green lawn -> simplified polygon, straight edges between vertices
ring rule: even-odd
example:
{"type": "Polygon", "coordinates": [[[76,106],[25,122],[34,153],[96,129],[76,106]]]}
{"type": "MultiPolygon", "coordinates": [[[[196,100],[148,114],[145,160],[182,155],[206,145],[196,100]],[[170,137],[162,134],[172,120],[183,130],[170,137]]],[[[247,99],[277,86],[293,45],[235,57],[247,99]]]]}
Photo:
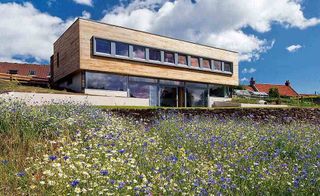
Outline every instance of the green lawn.
{"type": "Polygon", "coordinates": [[[70,92],[58,90],[56,90],[48,88],[32,86],[24,85],[21,84],[17,81],[12,81],[4,80],[0,79],[0,93],[3,92],[23,92],[42,93],[47,93],[66,94],[70,94],[70,92]]]}

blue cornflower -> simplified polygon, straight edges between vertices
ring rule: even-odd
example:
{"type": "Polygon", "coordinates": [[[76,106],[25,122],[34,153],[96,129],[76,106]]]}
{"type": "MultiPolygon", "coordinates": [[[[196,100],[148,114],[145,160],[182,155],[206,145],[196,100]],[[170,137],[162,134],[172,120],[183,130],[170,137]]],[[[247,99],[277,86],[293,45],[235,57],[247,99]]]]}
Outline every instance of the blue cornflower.
{"type": "Polygon", "coordinates": [[[6,165],[10,162],[7,160],[3,160],[1,161],[3,165],[6,165]]]}
{"type": "Polygon", "coordinates": [[[118,188],[119,189],[123,188],[125,185],[125,183],[124,182],[120,182],[118,188]]]}
{"type": "Polygon", "coordinates": [[[178,157],[174,156],[171,156],[170,159],[173,163],[176,163],[178,161],[178,157]]]}
{"type": "Polygon", "coordinates": [[[119,150],[119,153],[123,154],[125,151],[126,150],[123,149],[119,150]]]}
{"type": "Polygon", "coordinates": [[[67,156],[64,156],[63,159],[65,160],[67,160],[71,157],[67,156]]]}
{"type": "Polygon", "coordinates": [[[73,180],[71,183],[72,188],[73,187],[75,187],[79,184],[79,180],[73,180]]]}
{"type": "Polygon", "coordinates": [[[196,159],[196,157],[192,154],[191,153],[188,157],[188,160],[193,161],[197,160],[196,159]]]}
{"type": "Polygon", "coordinates": [[[17,175],[18,177],[22,177],[25,176],[25,172],[21,171],[22,172],[18,172],[17,175]]]}
{"type": "Polygon", "coordinates": [[[293,185],[294,183],[294,187],[297,188],[299,187],[299,179],[295,179],[293,185]]]}
{"type": "Polygon", "coordinates": [[[104,176],[108,175],[108,170],[102,170],[101,169],[100,174],[104,176]]]}
{"type": "Polygon", "coordinates": [[[53,161],[57,159],[57,156],[53,155],[51,155],[50,157],[49,155],[49,160],[53,161]]]}

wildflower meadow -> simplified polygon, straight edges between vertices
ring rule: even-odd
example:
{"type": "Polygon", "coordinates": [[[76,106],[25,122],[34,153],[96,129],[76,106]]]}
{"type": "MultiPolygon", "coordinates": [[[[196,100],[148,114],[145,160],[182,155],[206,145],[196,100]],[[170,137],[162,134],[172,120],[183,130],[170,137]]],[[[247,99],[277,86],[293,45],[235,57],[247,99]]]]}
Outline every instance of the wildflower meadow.
{"type": "Polygon", "coordinates": [[[43,106],[30,106],[14,101],[0,102],[0,173],[0,195],[116,195],[237,195],[320,195],[320,125],[311,123],[293,122],[288,123],[258,122],[247,117],[227,118],[215,118],[198,115],[190,116],[175,114],[164,114],[147,123],[127,117],[121,117],[109,112],[91,106],[68,103],[43,106]]]}

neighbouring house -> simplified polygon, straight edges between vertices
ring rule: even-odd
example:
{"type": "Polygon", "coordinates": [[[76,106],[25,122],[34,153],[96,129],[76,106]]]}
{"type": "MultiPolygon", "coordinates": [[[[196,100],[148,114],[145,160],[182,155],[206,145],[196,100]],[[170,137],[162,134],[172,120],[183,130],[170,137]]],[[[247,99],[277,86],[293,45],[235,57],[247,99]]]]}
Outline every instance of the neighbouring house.
{"type": "Polygon", "coordinates": [[[259,84],[253,79],[255,78],[251,78],[249,86],[245,86],[245,89],[249,91],[254,92],[266,93],[268,94],[271,88],[277,88],[279,92],[280,96],[289,97],[299,97],[299,95],[294,89],[291,85],[289,80],[286,81],[284,85],[278,84],[259,84]]]}
{"type": "Polygon", "coordinates": [[[4,62],[0,62],[0,79],[11,80],[16,80],[22,83],[36,85],[41,85],[45,86],[49,84],[50,74],[50,66],[46,65],[30,64],[14,63],[4,62]]]}
{"type": "Polygon", "coordinates": [[[55,86],[87,94],[105,96],[123,100],[133,105],[175,107],[203,107],[212,106],[213,101],[229,99],[230,93],[229,87],[239,85],[238,72],[238,52],[231,51],[162,36],[127,28],[78,18],[54,44],[54,53],[51,58],[51,67],[52,79],[55,86]]]}

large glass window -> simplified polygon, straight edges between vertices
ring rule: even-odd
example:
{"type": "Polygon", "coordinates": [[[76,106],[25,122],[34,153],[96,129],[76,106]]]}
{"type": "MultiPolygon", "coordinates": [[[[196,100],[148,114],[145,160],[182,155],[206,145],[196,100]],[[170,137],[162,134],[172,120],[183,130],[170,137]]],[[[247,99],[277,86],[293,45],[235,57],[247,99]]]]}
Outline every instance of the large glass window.
{"type": "Polygon", "coordinates": [[[86,88],[91,89],[100,89],[107,90],[122,91],[126,91],[127,89],[127,77],[125,76],[111,74],[99,73],[90,72],[86,72],[86,88]]]}
{"type": "Polygon", "coordinates": [[[157,85],[148,84],[144,83],[130,82],[129,85],[129,91],[130,97],[136,98],[140,98],[149,99],[150,105],[151,106],[157,106],[158,101],[157,86],[157,85]]]}
{"type": "Polygon", "coordinates": [[[202,63],[202,67],[207,69],[211,69],[211,61],[208,59],[203,59],[202,63]]]}
{"type": "Polygon", "coordinates": [[[132,82],[137,82],[152,83],[157,83],[157,79],[150,78],[138,77],[133,76],[129,76],[129,81],[132,82]]]}
{"type": "Polygon", "coordinates": [[[191,66],[194,67],[199,67],[200,66],[199,59],[198,57],[191,57],[191,66]]]}
{"type": "Polygon", "coordinates": [[[174,63],[174,53],[172,52],[164,52],[164,62],[170,63],[174,63]]]}
{"type": "Polygon", "coordinates": [[[210,85],[209,88],[209,96],[214,97],[225,97],[226,95],[225,87],[224,86],[216,85],[210,85]]]}
{"type": "Polygon", "coordinates": [[[95,51],[99,53],[111,54],[111,42],[107,40],[96,38],[95,37],[95,42],[96,46],[95,51]]]}
{"type": "Polygon", "coordinates": [[[116,42],[116,55],[125,56],[129,56],[129,45],[121,42],[116,42]]]}
{"type": "Polygon", "coordinates": [[[232,72],[232,67],[231,63],[229,63],[225,62],[224,65],[224,71],[228,72],[232,72]]]}
{"type": "Polygon", "coordinates": [[[188,87],[186,93],[187,103],[187,107],[207,107],[208,100],[207,95],[207,91],[206,89],[194,88],[188,87]]]}
{"type": "Polygon", "coordinates": [[[214,64],[214,69],[220,71],[222,71],[222,62],[220,61],[216,61],[215,59],[214,64]]]}
{"type": "Polygon", "coordinates": [[[187,56],[185,55],[179,54],[178,57],[178,64],[184,65],[188,65],[188,63],[187,56]]]}
{"type": "Polygon", "coordinates": [[[181,81],[167,80],[159,80],[159,83],[164,85],[179,86],[183,86],[184,84],[185,83],[181,81]]]}
{"type": "Polygon", "coordinates": [[[139,46],[133,46],[133,57],[136,58],[144,59],[146,58],[146,54],[145,47],[139,46]]]}
{"type": "Polygon", "coordinates": [[[150,48],[149,51],[149,60],[157,61],[161,61],[161,51],[159,50],[150,48]]]}

